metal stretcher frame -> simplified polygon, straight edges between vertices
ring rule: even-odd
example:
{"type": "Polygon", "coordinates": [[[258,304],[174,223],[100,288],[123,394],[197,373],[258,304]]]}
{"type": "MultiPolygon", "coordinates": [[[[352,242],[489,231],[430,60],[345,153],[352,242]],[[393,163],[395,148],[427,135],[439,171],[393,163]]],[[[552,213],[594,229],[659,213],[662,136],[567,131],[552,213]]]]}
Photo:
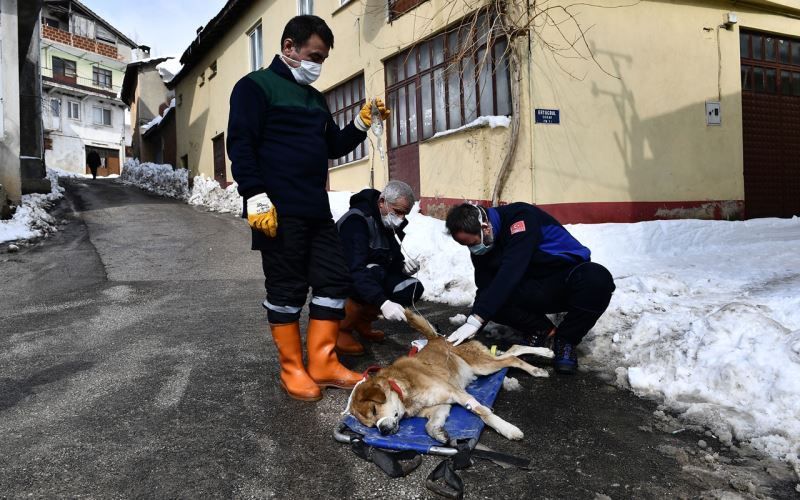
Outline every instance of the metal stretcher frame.
{"type": "MultiPolygon", "coordinates": [[[[405,418],[400,422],[400,430],[395,434],[384,436],[375,428],[364,427],[353,415],[346,415],[333,434],[335,440],[341,443],[350,444],[353,438],[357,437],[370,446],[392,450],[411,450],[421,453],[445,456],[453,456],[458,452],[457,448],[445,445],[428,436],[425,430],[427,419],[419,417],[405,418]]],[[[449,416],[444,426],[452,442],[467,440],[470,450],[475,447],[485,424],[478,416],[458,405],[453,405],[449,416]]],[[[478,378],[465,388],[471,394],[484,406],[491,408],[501,388],[507,369],[503,369],[494,374],[478,378]]]]}

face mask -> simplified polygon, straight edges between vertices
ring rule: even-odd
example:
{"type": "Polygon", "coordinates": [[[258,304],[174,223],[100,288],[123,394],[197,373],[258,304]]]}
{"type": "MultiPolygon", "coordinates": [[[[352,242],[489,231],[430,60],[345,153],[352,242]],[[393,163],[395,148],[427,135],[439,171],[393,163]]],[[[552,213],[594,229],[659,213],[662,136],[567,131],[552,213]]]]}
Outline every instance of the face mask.
{"type": "Polygon", "coordinates": [[[280,55],[285,59],[301,66],[296,68],[288,65],[297,83],[303,85],[309,85],[318,79],[321,73],[321,64],[306,60],[298,61],[284,55],[280,55]]]}
{"type": "Polygon", "coordinates": [[[479,213],[479,223],[481,227],[480,232],[481,238],[481,242],[474,245],[469,246],[468,248],[471,253],[475,255],[481,255],[485,254],[491,250],[493,246],[493,243],[485,244],[484,239],[484,234],[482,226],[484,224],[483,213],[481,209],[475,206],[479,213]]]}
{"type": "Polygon", "coordinates": [[[402,219],[398,215],[393,212],[389,212],[389,214],[385,216],[381,215],[382,222],[384,226],[390,229],[397,229],[402,223],[402,219]]]}

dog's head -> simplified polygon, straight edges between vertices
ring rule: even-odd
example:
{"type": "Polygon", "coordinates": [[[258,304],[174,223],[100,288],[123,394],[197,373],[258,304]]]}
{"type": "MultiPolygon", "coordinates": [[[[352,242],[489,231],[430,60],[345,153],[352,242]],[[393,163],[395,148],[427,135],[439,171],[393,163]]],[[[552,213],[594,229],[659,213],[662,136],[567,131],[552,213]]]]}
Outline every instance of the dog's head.
{"type": "Polygon", "coordinates": [[[399,428],[399,423],[405,414],[405,407],[401,398],[391,387],[386,378],[376,376],[367,379],[355,388],[350,406],[350,412],[364,425],[368,427],[377,427],[380,432],[385,435],[396,433],[399,428]]]}

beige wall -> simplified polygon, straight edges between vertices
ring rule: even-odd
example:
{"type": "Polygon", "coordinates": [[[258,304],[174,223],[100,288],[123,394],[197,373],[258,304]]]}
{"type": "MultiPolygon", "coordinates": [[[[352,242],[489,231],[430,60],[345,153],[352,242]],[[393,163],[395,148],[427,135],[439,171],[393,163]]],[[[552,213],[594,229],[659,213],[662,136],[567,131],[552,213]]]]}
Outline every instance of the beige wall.
{"type": "MultiPolygon", "coordinates": [[[[739,29],[743,27],[791,35],[800,33],[800,20],[761,9],[752,9],[726,1],[673,2],[646,0],[614,9],[563,1],[583,27],[592,27],[585,38],[595,60],[584,45],[579,54],[543,48],[546,41],[562,49],[567,43],[551,27],[539,30],[528,55],[528,39],[518,40],[522,58],[520,137],[518,148],[500,199],[548,204],[592,202],[642,202],[740,200],[744,198],[739,47],[739,29]],[[533,108],[560,109],[560,125],[534,124],[533,108]],[[705,101],[722,100],[722,126],[706,126],[705,101]],[[720,28],[725,12],[736,11],[740,22],[730,30],[720,28]]],[[[277,51],[280,34],[286,21],[295,14],[295,3],[261,0],[252,7],[208,56],[178,86],[178,156],[188,153],[191,172],[213,175],[211,138],[226,129],[229,95],[234,83],[248,71],[247,30],[262,17],[265,65],[277,51]],[[199,88],[196,78],[217,58],[219,74],[199,88]]],[[[339,0],[315,1],[315,13],[327,20],[335,34],[335,45],[315,87],[324,91],[363,71],[368,96],[384,96],[383,60],[463,17],[474,2],[432,0],[387,25],[384,2],[355,1],[339,9],[339,0]]],[[[490,200],[502,158],[508,148],[509,128],[481,128],[425,141],[420,144],[421,196],[431,198],[490,200]]],[[[386,181],[386,165],[375,156],[330,171],[331,190],[357,190],[368,184],[372,166],[378,188],[386,181]]],[[[782,7],[800,15],[796,2],[758,2],[765,7],[782,7]]],[[[578,34],[568,22],[560,25],[568,39],[578,34]]]]}

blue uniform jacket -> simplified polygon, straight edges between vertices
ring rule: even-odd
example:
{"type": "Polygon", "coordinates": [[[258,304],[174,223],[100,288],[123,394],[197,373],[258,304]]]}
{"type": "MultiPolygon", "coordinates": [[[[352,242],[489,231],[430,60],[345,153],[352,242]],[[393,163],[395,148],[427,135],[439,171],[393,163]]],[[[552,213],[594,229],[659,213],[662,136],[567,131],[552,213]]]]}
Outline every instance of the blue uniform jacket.
{"type": "Polygon", "coordinates": [[[590,260],[590,250],[577,241],[557,220],[536,206],[526,203],[519,202],[499,207],[487,209],[495,240],[492,249],[484,255],[471,255],[475,271],[475,280],[478,292],[471,312],[486,321],[491,320],[512,295],[520,282],[526,278],[538,278],[546,276],[555,270],[573,266],[590,260]]]}

